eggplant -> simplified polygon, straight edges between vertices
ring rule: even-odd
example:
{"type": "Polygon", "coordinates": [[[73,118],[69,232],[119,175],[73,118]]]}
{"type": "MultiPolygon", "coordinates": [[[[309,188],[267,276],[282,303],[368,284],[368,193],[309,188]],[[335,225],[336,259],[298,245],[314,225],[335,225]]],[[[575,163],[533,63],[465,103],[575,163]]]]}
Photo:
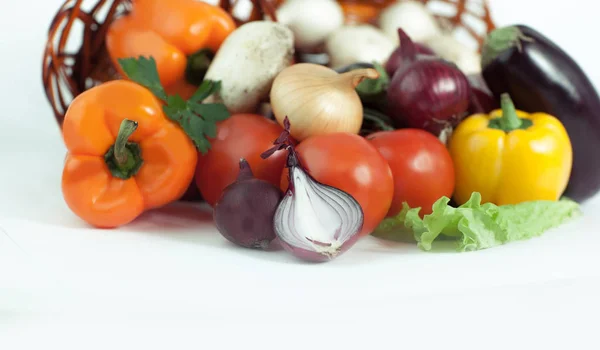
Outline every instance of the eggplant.
{"type": "Polygon", "coordinates": [[[498,100],[503,92],[509,93],[517,108],[530,113],[541,112],[548,113],[561,121],[570,137],[573,149],[573,166],[568,185],[563,195],[581,203],[594,196],[600,189],[600,160],[598,156],[600,149],[600,98],[590,79],[572,57],[555,43],[538,31],[525,25],[519,24],[496,29],[489,33],[482,48],[482,75],[491,92],[498,100]]]}

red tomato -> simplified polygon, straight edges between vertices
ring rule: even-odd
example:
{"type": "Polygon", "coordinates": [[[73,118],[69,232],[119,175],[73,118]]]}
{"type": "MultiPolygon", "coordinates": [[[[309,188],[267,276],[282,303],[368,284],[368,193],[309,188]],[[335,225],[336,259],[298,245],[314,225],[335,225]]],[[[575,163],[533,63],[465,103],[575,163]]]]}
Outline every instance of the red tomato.
{"type": "Polygon", "coordinates": [[[261,153],[269,149],[283,130],[276,122],[256,114],[235,114],[217,125],[217,139],[210,140],[212,148],[204,155],[199,154],[195,181],[203,197],[209,205],[213,206],[219,198],[226,187],[235,181],[239,172],[239,164],[240,158],[244,158],[248,161],[255,177],[270,182],[276,186],[279,185],[281,173],[286,163],[287,152],[283,150],[277,152],[265,160],[260,157],[261,153]]]}
{"type": "MultiPolygon", "coordinates": [[[[352,195],[360,204],[364,213],[364,224],[360,235],[364,236],[370,233],[377,227],[388,211],[392,200],[393,192],[393,179],[391,170],[386,161],[372,144],[358,135],[347,133],[336,133],[309,137],[302,141],[296,148],[301,163],[310,175],[320,182],[340,189],[352,195]]],[[[284,169],[281,188],[286,191],[288,184],[288,169],[284,169]]]]}
{"type": "Polygon", "coordinates": [[[431,207],[437,200],[443,196],[451,197],[454,190],[455,179],[453,162],[448,150],[442,142],[431,133],[418,129],[401,129],[399,130],[378,132],[370,135],[366,138],[374,145],[388,162],[394,177],[394,196],[388,216],[394,216],[401,211],[403,202],[407,202],[410,207],[421,207],[420,215],[431,214],[431,207]]]}

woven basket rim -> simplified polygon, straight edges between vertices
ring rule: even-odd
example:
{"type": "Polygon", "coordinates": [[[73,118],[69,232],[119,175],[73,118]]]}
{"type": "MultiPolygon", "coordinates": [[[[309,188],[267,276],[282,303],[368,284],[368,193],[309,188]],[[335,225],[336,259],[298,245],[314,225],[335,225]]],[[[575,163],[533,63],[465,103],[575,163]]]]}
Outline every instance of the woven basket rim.
{"type": "MultiPolygon", "coordinates": [[[[47,99],[53,110],[54,116],[59,126],[62,127],[62,121],[72,99],[89,88],[106,81],[120,78],[108,57],[104,41],[108,27],[116,17],[126,14],[132,5],[132,0],[65,0],[52,19],[50,23],[42,64],[42,81],[47,99]],[[77,52],[67,52],[65,47],[68,40],[73,34],[82,36],[81,46],[77,52]],[[83,33],[74,31],[73,24],[77,21],[83,23],[83,33]],[[82,9],[83,3],[94,4],[88,12],[82,9]],[[106,16],[101,19],[100,14],[104,9],[106,16]]],[[[418,0],[425,4],[429,1],[442,2],[455,6],[457,11],[454,16],[434,15],[441,25],[445,23],[453,28],[461,26],[475,39],[480,48],[485,38],[464,22],[464,16],[469,15],[484,22],[486,33],[495,28],[491,15],[488,0],[418,0]],[[466,4],[470,2],[479,3],[483,9],[483,15],[473,12],[466,4]]],[[[248,22],[269,17],[276,22],[276,5],[285,0],[250,0],[253,6],[248,22]]],[[[219,6],[230,13],[238,25],[247,22],[231,14],[239,0],[219,0],[219,6]]],[[[371,0],[381,2],[387,0],[371,0]]]]}

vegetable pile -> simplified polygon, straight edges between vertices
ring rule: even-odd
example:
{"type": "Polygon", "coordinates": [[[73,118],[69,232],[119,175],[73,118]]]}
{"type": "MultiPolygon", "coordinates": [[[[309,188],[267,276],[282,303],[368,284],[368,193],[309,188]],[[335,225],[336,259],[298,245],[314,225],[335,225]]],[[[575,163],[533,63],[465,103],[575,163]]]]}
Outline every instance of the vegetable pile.
{"type": "Polygon", "coordinates": [[[385,8],[373,24],[344,24],[343,7],[333,0],[287,0],[278,10],[278,21],[267,19],[239,25],[221,8],[194,0],[150,0],[134,3],[130,12],[113,23],[107,34],[107,51],[124,78],[91,88],[75,98],[64,117],[63,136],[68,151],[62,177],[63,197],[72,212],[95,228],[117,228],[136,220],[143,212],[173,203],[195,189],[212,209],[216,230],[227,240],[242,248],[268,250],[275,240],[296,258],[316,262],[331,261],[348,251],[365,236],[413,243],[426,252],[433,249],[437,241],[452,241],[458,251],[480,250],[535,237],[580,215],[580,205],[600,191],[600,163],[591,160],[600,146],[600,99],[588,77],[568,54],[543,34],[525,25],[504,26],[489,33],[479,54],[442,29],[427,8],[419,1],[402,1],[385,8]],[[304,59],[321,53],[326,61],[304,59]]]}

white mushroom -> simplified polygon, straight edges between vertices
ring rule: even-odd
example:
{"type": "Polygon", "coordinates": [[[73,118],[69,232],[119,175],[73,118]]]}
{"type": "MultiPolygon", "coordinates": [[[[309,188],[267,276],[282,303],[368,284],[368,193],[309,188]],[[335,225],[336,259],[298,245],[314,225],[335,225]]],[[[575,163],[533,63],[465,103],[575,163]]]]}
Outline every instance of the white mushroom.
{"type": "Polygon", "coordinates": [[[409,1],[401,1],[388,7],[380,13],[378,24],[382,31],[388,35],[397,46],[399,42],[397,29],[401,27],[414,42],[420,42],[425,40],[430,37],[440,35],[442,31],[436,19],[426,5],[418,1],[411,0],[409,1]]]}
{"type": "Polygon", "coordinates": [[[344,13],[342,8],[338,2],[334,0],[287,0],[278,8],[276,13],[278,22],[288,26],[294,34],[296,48],[303,51],[309,51],[322,44],[329,35],[344,24],[344,13]]]}
{"type": "Polygon", "coordinates": [[[386,62],[396,47],[393,41],[376,27],[366,24],[344,26],[332,33],[327,39],[325,45],[325,50],[330,59],[329,66],[335,69],[347,65],[359,62],[364,62],[369,63],[376,62],[382,64],[386,62]]]}
{"type": "Polygon", "coordinates": [[[481,70],[481,58],[479,53],[475,50],[469,47],[458,40],[451,34],[443,34],[431,37],[424,41],[424,44],[428,46],[434,53],[442,58],[454,63],[466,74],[478,74],[481,70]]]}
{"type": "Polygon", "coordinates": [[[250,113],[256,111],[261,101],[268,96],[273,81],[279,72],[292,63],[294,52],[294,37],[290,29],[281,24],[268,21],[252,21],[241,26],[229,35],[220,47],[205,76],[205,80],[216,80],[221,81],[221,89],[217,96],[212,95],[204,101],[208,102],[222,102],[231,113],[250,113]]]}

